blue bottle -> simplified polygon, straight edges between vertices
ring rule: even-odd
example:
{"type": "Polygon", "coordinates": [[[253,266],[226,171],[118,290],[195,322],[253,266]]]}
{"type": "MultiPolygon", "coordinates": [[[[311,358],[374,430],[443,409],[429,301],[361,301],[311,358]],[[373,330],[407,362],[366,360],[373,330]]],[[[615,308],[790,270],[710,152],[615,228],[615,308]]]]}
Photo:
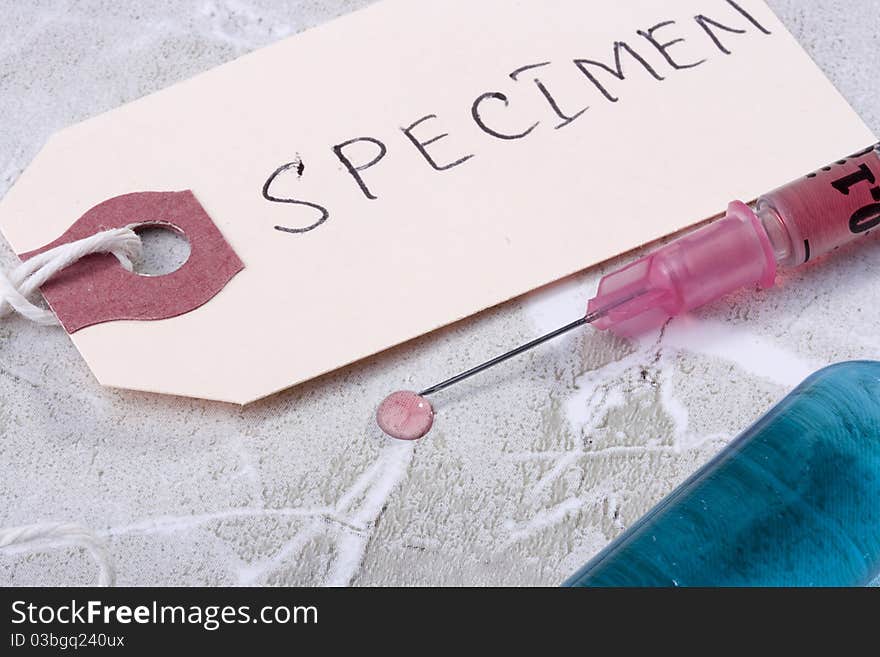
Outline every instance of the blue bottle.
{"type": "Polygon", "coordinates": [[[880,362],[857,361],[832,365],[810,376],[769,412],[566,582],[566,586],[859,586],[869,584],[880,575],[880,362]]]}

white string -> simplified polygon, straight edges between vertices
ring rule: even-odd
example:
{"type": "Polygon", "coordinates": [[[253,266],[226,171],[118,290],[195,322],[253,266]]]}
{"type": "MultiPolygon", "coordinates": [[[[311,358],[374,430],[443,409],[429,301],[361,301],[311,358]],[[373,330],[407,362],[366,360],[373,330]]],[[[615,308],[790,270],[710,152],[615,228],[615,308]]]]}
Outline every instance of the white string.
{"type": "MultiPolygon", "coordinates": [[[[14,311],[34,322],[46,325],[58,324],[59,320],[52,311],[36,305],[28,299],[41,286],[57,273],[84,257],[95,253],[109,253],[115,256],[126,270],[133,271],[133,263],[142,257],[142,241],[131,226],[103,231],[88,237],[53,248],[23,262],[8,274],[0,271],[0,318],[14,311]]],[[[115,579],[113,564],[101,540],[90,530],[76,523],[48,522],[0,529],[0,552],[30,551],[78,545],[86,548],[99,566],[97,586],[113,586],[115,579]]]]}
{"type": "Polygon", "coordinates": [[[0,529],[0,551],[13,552],[57,548],[77,545],[87,549],[99,567],[97,586],[113,586],[115,581],[115,571],[109,555],[102,541],[90,530],[76,523],[47,522],[29,525],[0,529]]]}
{"type": "Polygon", "coordinates": [[[112,253],[127,271],[133,271],[133,261],[138,261],[142,253],[142,245],[140,237],[135,233],[134,224],[126,227],[107,230],[76,241],[60,245],[31,258],[19,265],[8,274],[0,271],[0,317],[4,317],[14,311],[34,322],[45,325],[59,324],[59,320],[52,311],[34,304],[28,298],[41,286],[55,274],[86,256],[97,253],[112,253]]]}

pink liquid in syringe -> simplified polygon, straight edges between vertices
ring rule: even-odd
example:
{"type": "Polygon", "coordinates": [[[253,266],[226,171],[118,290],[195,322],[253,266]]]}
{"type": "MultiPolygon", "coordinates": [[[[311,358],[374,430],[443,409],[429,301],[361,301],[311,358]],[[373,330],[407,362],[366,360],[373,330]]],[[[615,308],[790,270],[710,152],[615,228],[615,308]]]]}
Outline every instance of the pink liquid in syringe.
{"type": "Polygon", "coordinates": [[[761,196],[755,208],[762,217],[768,212],[775,214],[787,233],[790,241],[787,254],[779,259],[781,266],[794,266],[829,252],[880,225],[880,153],[877,146],[873,146],[761,196]]]}

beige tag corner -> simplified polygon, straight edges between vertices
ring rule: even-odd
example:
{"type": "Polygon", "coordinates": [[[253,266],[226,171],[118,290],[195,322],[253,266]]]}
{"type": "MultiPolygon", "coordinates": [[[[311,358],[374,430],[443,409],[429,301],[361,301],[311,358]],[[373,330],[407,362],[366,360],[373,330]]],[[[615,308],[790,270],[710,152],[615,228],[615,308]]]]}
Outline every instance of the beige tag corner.
{"type": "Polygon", "coordinates": [[[98,202],[130,192],[191,190],[245,266],[215,297],[192,312],[156,321],[111,321],[77,330],[71,337],[102,384],[244,404],[386,349],[713,215],[734,198],[746,200],[876,140],[761,0],[694,0],[617,2],[469,0],[386,0],[63,131],[52,138],[0,205],[0,227],[18,254],[47,245],[98,202]]]}

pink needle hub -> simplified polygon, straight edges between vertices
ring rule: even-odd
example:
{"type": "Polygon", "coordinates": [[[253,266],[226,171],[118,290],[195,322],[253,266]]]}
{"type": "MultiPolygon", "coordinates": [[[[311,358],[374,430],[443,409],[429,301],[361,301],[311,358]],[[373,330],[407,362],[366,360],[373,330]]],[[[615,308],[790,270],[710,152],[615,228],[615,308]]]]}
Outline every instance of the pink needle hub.
{"type": "Polygon", "coordinates": [[[776,275],[776,259],[767,232],[754,212],[741,201],[730,203],[725,217],[680,238],[617,271],[605,276],[600,282],[597,295],[588,302],[588,313],[600,313],[593,323],[597,328],[610,330],[619,335],[630,337],[661,325],[669,318],[715,300],[737,289],[756,284],[771,288],[776,275]]]}

